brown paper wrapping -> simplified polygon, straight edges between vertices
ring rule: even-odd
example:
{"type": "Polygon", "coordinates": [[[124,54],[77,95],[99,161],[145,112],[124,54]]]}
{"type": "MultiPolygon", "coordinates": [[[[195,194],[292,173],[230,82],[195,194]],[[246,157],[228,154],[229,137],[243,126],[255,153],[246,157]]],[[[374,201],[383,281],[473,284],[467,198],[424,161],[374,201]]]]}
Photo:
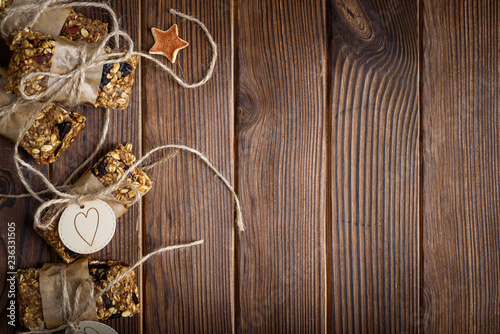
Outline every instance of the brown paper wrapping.
{"type": "MultiPolygon", "coordinates": [[[[75,192],[79,194],[86,194],[104,189],[104,187],[100,181],[92,174],[91,170],[89,170],[72,185],[71,189],[75,192]]],[[[111,208],[115,214],[117,219],[125,214],[129,210],[125,206],[119,203],[110,201],[105,201],[111,208]]]]}
{"type": "MultiPolygon", "coordinates": [[[[104,53],[99,47],[99,45],[83,43],[77,43],[61,37],[54,37],[56,44],[52,58],[51,73],[58,74],[66,74],[80,65],[82,61],[82,50],[84,47],[89,55],[97,53],[95,52],[104,53]]],[[[85,80],[80,85],[80,91],[81,91],[79,103],[86,103],[94,105],[97,99],[103,69],[103,65],[92,67],[85,71],[85,80]]],[[[69,89],[65,89],[57,93],[53,100],[63,102],[69,99],[69,89]]],[[[50,77],[48,84],[50,87],[55,84],[56,78],[50,77]]]]}
{"type": "MultiPolygon", "coordinates": [[[[37,31],[54,36],[60,35],[60,33],[68,17],[71,12],[71,8],[51,8],[53,9],[46,10],[35,23],[32,28],[37,31]]],[[[12,17],[6,24],[6,32],[9,34],[16,29],[22,28],[28,24],[31,16],[27,15],[24,13],[12,17]]],[[[34,2],[31,0],[15,0],[12,5],[12,7],[28,4],[34,2]]]]}
{"type": "MultiPolygon", "coordinates": [[[[26,125],[27,120],[35,109],[41,111],[43,105],[35,102],[34,103],[26,104],[19,107],[11,114],[5,123],[0,124],[0,135],[5,137],[14,142],[17,140],[22,130],[26,125]]],[[[13,94],[5,93],[4,88],[7,82],[6,83],[5,75],[2,75],[4,70],[0,70],[0,107],[6,106],[12,103],[16,100],[16,96],[13,94]]],[[[31,124],[26,128],[27,130],[31,124]]],[[[31,121],[34,122],[34,119],[31,121]]]]}
{"type": "Polygon", "coordinates": [[[98,321],[97,311],[95,305],[88,305],[89,301],[94,297],[94,285],[89,273],[88,264],[88,258],[83,258],[69,265],[63,264],[45,264],[40,271],[39,279],[43,313],[46,328],[51,329],[56,328],[68,322],[71,316],[83,314],[82,320],[98,321]],[[65,305],[71,309],[70,314],[66,314],[68,311],[65,305]],[[66,285],[67,296],[63,295],[66,285]],[[84,307],[88,307],[87,311],[84,307]]]}

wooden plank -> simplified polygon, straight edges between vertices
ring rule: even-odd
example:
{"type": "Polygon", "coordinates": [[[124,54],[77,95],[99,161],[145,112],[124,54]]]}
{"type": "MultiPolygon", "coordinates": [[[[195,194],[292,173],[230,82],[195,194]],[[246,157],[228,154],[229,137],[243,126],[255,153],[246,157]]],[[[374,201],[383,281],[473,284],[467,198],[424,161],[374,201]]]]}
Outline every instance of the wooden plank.
{"type": "Polygon", "coordinates": [[[423,89],[422,93],[423,163],[423,247],[424,255],[423,271],[424,315],[422,326],[423,332],[482,332],[500,332],[500,319],[497,312],[500,307],[499,271],[500,265],[499,202],[500,138],[498,52],[499,33],[498,29],[499,7],[496,1],[464,1],[445,3],[441,1],[425,0],[423,4],[424,23],[423,32],[423,89]]]}
{"type": "Polygon", "coordinates": [[[238,283],[240,307],[237,316],[237,332],[324,332],[326,328],[326,258],[325,241],[326,197],[326,134],[325,130],[326,38],[324,2],[294,1],[238,1],[237,44],[237,70],[238,188],[248,229],[240,235],[238,254],[239,279],[238,283]]]}
{"type": "MultiPolygon", "coordinates": [[[[230,332],[232,328],[234,286],[233,249],[233,210],[232,197],[221,183],[200,161],[185,153],[180,153],[177,157],[162,166],[151,171],[155,185],[144,201],[144,253],[149,252],[159,247],[200,239],[205,239],[204,245],[187,251],[180,251],[153,259],[144,266],[144,331],[148,333],[211,332],[230,332]]],[[[187,21],[173,17],[167,12],[171,7],[194,16],[204,22],[216,41],[219,55],[213,78],[205,85],[196,89],[183,89],[167,75],[150,63],[144,61],[144,152],[163,144],[180,143],[197,149],[205,153],[219,170],[231,181],[233,173],[233,112],[231,30],[231,8],[229,0],[215,3],[211,0],[196,1],[144,0],[143,5],[144,20],[142,26],[144,49],[150,48],[154,42],[150,30],[153,26],[166,31],[175,22],[179,27],[179,36],[190,43],[189,47],[179,52],[177,63],[171,67],[191,83],[201,77],[208,66],[211,55],[210,44],[200,28],[187,21]]],[[[166,58],[157,56],[167,64],[166,58]]]]}
{"type": "MultiPolygon", "coordinates": [[[[32,229],[33,213],[39,204],[34,200],[18,200],[12,209],[1,209],[2,220],[17,221],[17,235],[19,239],[17,246],[19,254],[18,268],[40,267],[46,262],[59,262],[58,257],[32,229]],[[30,214],[21,214],[26,211],[30,214]]],[[[83,162],[93,150],[99,140],[99,136],[104,122],[103,110],[90,107],[79,106],[70,109],[84,115],[87,119],[86,129],[82,132],[69,150],[63,153],[59,159],[49,167],[45,167],[54,183],[61,184],[79,164],[83,162]]],[[[111,243],[101,251],[91,256],[96,259],[117,260],[132,264],[140,258],[142,241],[140,236],[141,220],[141,204],[132,207],[126,215],[118,220],[117,231],[111,243]]],[[[109,133],[102,152],[103,153],[126,141],[132,142],[137,156],[141,156],[141,120],[140,78],[137,73],[130,107],[123,111],[112,111],[109,133]]],[[[136,0],[114,0],[109,3],[122,20],[122,28],[129,33],[134,41],[139,41],[139,26],[136,21],[140,6],[140,2],[136,0]]],[[[140,333],[142,320],[140,315],[124,319],[115,319],[105,322],[120,333],[140,333]]],[[[107,21],[107,16],[95,10],[78,10],[92,17],[107,21]]],[[[4,138],[1,146],[6,156],[12,154],[12,145],[8,144],[3,145],[4,138]]],[[[0,161],[0,169],[4,163],[11,173],[15,173],[8,159],[0,161]]],[[[7,235],[6,225],[2,222],[0,234],[4,241],[7,235]]],[[[2,333],[6,323],[2,317],[0,328],[2,333]]],[[[24,192],[23,188],[16,184],[16,191],[24,192]]],[[[6,300],[4,294],[2,298],[2,310],[6,300]]],[[[6,275],[3,269],[1,275],[6,275]]],[[[6,279],[2,279],[3,285],[6,279]]]]}
{"type": "Polygon", "coordinates": [[[419,299],[419,213],[418,209],[419,191],[418,139],[419,127],[418,94],[418,5],[416,1],[360,1],[331,1],[332,24],[331,65],[332,112],[331,119],[331,175],[332,185],[331,196],[332,218],[331,230],[332,268],[332,297],[329,328],[333,332],[414,332],[418,321],[419,299]]]}

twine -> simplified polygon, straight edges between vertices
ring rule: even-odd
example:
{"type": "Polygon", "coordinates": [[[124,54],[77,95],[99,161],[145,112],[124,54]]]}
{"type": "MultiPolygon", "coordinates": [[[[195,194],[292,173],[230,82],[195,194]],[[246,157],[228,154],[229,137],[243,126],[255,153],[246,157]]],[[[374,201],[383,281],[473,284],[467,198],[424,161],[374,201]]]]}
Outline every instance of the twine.
{"type": "MultiPolygon", "coordinates": [[[[73,7],[91,7],[104,9],[110,14],[113,24],[113,31],[99,44],[98,49],[103,49],[114,38],[116,47],[119,47],[120,37],[124,40],[128,46],[126,51],[118,51],[108,54],[91,53],[85,48],[81,49],[80,65],[69,73],[62,75],[46,72],[31,73],[23,77],[19,85],[20,94],[26,101],[45,100],[43,108],[53,101],[57,92],[61,90],[69,90],[68,105],[77,104],[80,97],[80,85],[85,79],[85,71],[91,67],[103,65],[108,63],[123,62],[133,56],[138,56],[151,60],[170,75],[180,85],[185,88],[195,88],[204,84],[212,77],[217,57],[217,47],[211,35],[205,25],[195,18],[172,9],[170,13],[198,24],[207,36],[213,51],[213,55],[208,70],[200,81],[192,83],[188,83],[179,77],[168,67],[156,59],[145,53],[133,51],[134,44],[129,35],[120,29],[117,16],[111,7],[105,4],[86,2],[67,2],[67,0],[48,0],[35,4],[29,4],[5,9],[3,18],[0,24],[0,32],[5,36],[5,30],[6,22],[17,14],[35,13],[29,25],[34,24],[44,10],[73,7]],[[23,90],[26,81],[38,75],[43,75],[56,79],[53,85],[45,91],[28,97],[23,90]]],[[[75,170],[62,186],[58,187],[54,186],[43,174],[21,159],[19,152],[19,144],[28,127],[36,116],[36,111],[30,116],[27,123],[20,133],[14,148],[14,158],[19,178],[30,194],[12,195],[0,194],[0,197],[18,198],[25,197],[30,195],[42,203],[35,213],[34,226],[45,230],[68,204],[77,204],[96,199],[102,199],[123,204],[133,204],[140,200],[142,196],[136,187],[125,180],[130,171],[138,167],[154,153],[166,150],[182,150],[193,154],[205,163],[223,182],[233,195],[236,208],[235,226],[241,231],[245,229],[241,215],[241,208],[239,200],[234,189],[226,178],[216,169],[205,155],[195,149],[182,145],[165,145],[157,147],[149,152],[131,166],[116,184],[88,194],[77,194],[66,192],[69,182],[92,160],[102,147],[109,128],[109,110],[106,110],[106,120],[99,143],[89,158],[75,170]],[[48,189],[36,193],[31,187],[22,172],[23,167],[40,178],[48,189]],[[131,201],[119,201],[112,194],[119,186],[130,186],[137,196],[131,201]],[[50,221],[42,223],[41,218],[43,211],[54,205],[61,205],[50,221]],[[39,196],[50,192],[60,198],[45,201],[39,196]]],[[[96,304],[97,300],[133,270],[154,256],[170,251],[202,244],[204,240],[199,240],[191,243],[164,247],[150,253],[143,257],[113,281],[90,301],[83,311],[96,304]]],[[[67,323],[55,329],[38,331],[34,331],[30,333],[51,333],[70,328],[76,333],[78,323],[82,320],[83,312],[76,314],[78,310],[71,311],[71,304],[68,293],[63,291],[64,298],[63,307],[67,316],[67,323]]],[[[27,102],[17,98],[11,105],[0,108],[0,124],[5,121],[21,104],[27,102]]],[[[144,166],[144,170],[148,170],[166,161],[171,157],[166,157],[144,166]]]]}
{"type": "MultiPolygon", "coordinates": [[[[101,297],[136,268],[153,257],[164,253],[168,251],[172,251],[184,248],[192,247],[198,245],[203,244],[204,240],[198,240],[193,242],[160,248],[144,256],[132,266],[116,278],[96,295],[95,297],[89,300],[81,310],[73,309],[72,306],[72,302],[66,289],[67,283],[65,273],[61,275],[62,283],[63,281],[63,304],[62,306],[66,315],[66,323],[54,329],[31,331],[28,333],[52,333],[71,328],[76,333],[79,324],[83,319],[85,311],[92,307],[94,307],[100,297],[101,297]]],[[[78,291],[77,292],[75,298],[76,299],[80,298],[78,291]]]]}
{"type": "MultiPolygon", "coordinates": [[[[112,202],[132,205],[141,199],[142,195],[134,185],[126,181],[128,174],[136,168],[142,167],[142,163],[147,161],[154,154],[161,151],[182,150],[187,152],[193,154],[209,167],[223,182],[233,196],[236,212],[235,225],[238,230],[244,231],[245,227],[243,223],[240,202],[234,189],[230,183],[215,167],[204,154],[194,149],[187,146],[174,144],[159,146],[151,150],[127,169],[119,180],[114,184],[91,193],[83,194],[71,193],[68,185],[73,178],[89,163],[101,149],[109,129],[109,111],[107,109],[105,125],[102,130],[100,141],[89,158],[75,170],[62,186],[58,187],[53,184],[44,174],[22,159],[19,153],[19,138],[14,147],[14,158],[19,178],[29,194],[14,195],[6,194],[0,194],[0,197],[13,198],[33,197],[42,203],[35,212],[34,219],[34,228],[45,229],[55,221],[66,207],[71,204],[76,204],[80,205],[84,202],[99,199],[112,202]],[[22,172],[22,168],[26,169],[30,172],[39,177],[45,185],[47,189],[40,192],[35,192],[31,187],[22,172]],[[136,196],[133,200],[127,201],[120,201],[114,197],[113,193],[117,188],[127,186],[135,192],[136,196]],[[59,207],[49,220],[42,222],[42,214],[45,209],[54,206],[59,207]],[[45,200],[40,196],[47,193],[52,193],[60,198],[49,200],[45,200]]],[[[172,156],[167,154],[166,157],[155,160],[144,166],[144,170],[148,170],[166,162],[172,156]]]]}
{"type": "Polygon", "coordinates": [[[108,12],[113,23],[113,30],[99,43],[97,48],[90,50],[82,44],[80,50],[80,63],[77,67],[66,74],[57,74],[49,72],[36,72],[28,74],[21,79],[19,89],[21,97],[27,100],[53,101],[57,93],[62,90],[70,92],[67,102],[68,106],[78,104],[81,92],[80,86],[85,79],[85,70],[110,63],[123,62],[133,56],[149,59],[170,75],[179,85],[185,88],[195,88],[204,84],[212,77],[218,55],[217,48],[212,36],[204,24],[195,18],[170,8],[170,13],[190,21],[198,25],[206,35],[211,46],[213,55],[209,66],[203,78],[197,82],[188,83],[173,72],[173,70],[148,54],[142,52],[134,51],[134,43],[129,35],[124,31],[120,29],[117,16],[113,9],[105,4],[89,2],[67,2],[67,0],[44,0],[41,9],[39,4],[31,4],[15,6],[5,9],[5,15],[0,24],[0,30],[2,34],[6,35],[5,27],[9,19],[14,18],[18,15],[26,15],[26,13],[36,13],[30,22],[31,26],[40,16],[44,10],[52,10],[60,8],[85,7],[101,8],[108,12]],[[44,91],[28,96],[24,91],[26,81],[41,75],[46,76],[54,79],[54,83],[44,91]],[[120,46],[118,42],[122,39],[125,43],[125,51],[115,50],[110,54],[97,52],[104,49],[111,39],[115,39],[115,49],[120,46]]]}

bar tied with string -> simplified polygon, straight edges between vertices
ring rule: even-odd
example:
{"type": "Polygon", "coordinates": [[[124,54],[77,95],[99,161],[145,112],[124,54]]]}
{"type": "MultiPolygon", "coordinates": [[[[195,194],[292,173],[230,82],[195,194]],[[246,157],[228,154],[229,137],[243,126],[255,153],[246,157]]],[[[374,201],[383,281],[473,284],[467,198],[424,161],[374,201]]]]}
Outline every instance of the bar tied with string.
{"type": "MultiPolygon", "coordinates": [[[[136,159],[132,152],[132,144],[128,143],[124,145],[119,144],[116,149],[109,152],[103,157],[79,179],[71,186],[71,191],[80,194],[91,193],[116,184],[123,176],[136,159]]],[[[117,187],[112,193],[117,202],[106,201],[113,211],[116,217],[119,218],[128,211],[130,204],[126,204],[137,200],[137,190],[142,195],[146,194],[151,188],[153,183],[146,173],[136,167],[131,170],[125,179],[126,183],[117,187]]],[[[58,219],[57,215],[60,209],[59,205],[54,205],[43,212],[41,219],[42,223],[53,221],[44,227],[35,226],[35,230],[56,252],[66,263],[70,263],[81,257],[81,255],[69,249],[62,241],[58,231],[58,219]]]]}
{"type": "Polygon", "coordinates": [[[42,269],[32,268],[18,270],[17,275],[19,314],[20,323],[23,330],[41,330],[55,328],[65,323],[63,307],[60,302],[65,298],[61,294],[64,289],[69,293],[68,297],[73,302],[69,304],[75,312],[85,313],[84,320],[104,320],[121,317],[131,317],[140,311],[139,294],[134,271],[133,270],[96,300],[96,304],[88,310],[84,309],[89,300],[100,293],[107,286],[131,267],[121,262],[113,261],[95,261],[84,258],[70,265],[60,264],[45,264],[42,269]]]}

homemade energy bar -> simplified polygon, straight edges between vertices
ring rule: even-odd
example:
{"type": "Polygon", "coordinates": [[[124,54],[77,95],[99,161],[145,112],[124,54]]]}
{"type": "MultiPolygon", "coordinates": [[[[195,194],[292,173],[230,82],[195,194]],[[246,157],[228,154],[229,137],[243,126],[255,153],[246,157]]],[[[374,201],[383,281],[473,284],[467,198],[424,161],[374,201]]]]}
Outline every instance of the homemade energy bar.
{"type": "MultiPolygon", "coordinates": [[[[114,150],[108,153],[97,162],[95,166],[91,168],[91,172],[100,182],[105,187],[117,183],[131,164],[135,161],[135,157],[132,153],[132,144],[128,143],[125,145],[120,145],[114,150]]],[[[45,229],[35,228],[35,230],[56,252],[66,263],[71,263],[81,255],[72,251],[65,246],[61,240],[58,231],[58,218],[45,229]]],[[[146,173],[136,168],[127,176],[126,181],[136,187],[142,195],[148,192],[152,185],[152,181],[146,173]]],[[[113,194],[119,201],[128,201],[136,198],[135,192],[128,186],[123,186],[116,189],[113,194]]],[[[57,209],[53,207],[44,212],[42,216],[42,221],[47,221],[54,216],[57,209]]],[[[123,203],[123,207],[127,208],[130,206],[123,203]]]]}
{"type": "MultiPolygon", "coordinates": [[[[93,20],[84,16],[84,15],[71,10],[61,30],[59,35],[74,41],[81,41],[91,43],[99,42],[108,32],[108,25],[98,20],[93,20]]],[[[2,16],[2,11],[12,6],[14,0],[0,0],[0,19],[2,16]]]]}
{"type": "Polygon", "coordinates": [[[61,30],[60,35],[74,41],[81,41],[89,43],[95,43],[100,41],[107,34],[108,30],[108,25],[98,20],[93,20],[84,16],[83,14],[77,13],[72,10],[64,24],[63,28],[61,30]]]}
{"type": "MultiPolygon", "coordinates": [[[[25,125],[29,117],[33,121],[21,138],[20,145],[40,164],[52,163],[57,159],[61,152],[69,148],[76,138],[79,133],[85,126],[85,117],[67,110],[62,106],[55,104],[49,104],[45,107],[39,103],[34,102],[32,103],[26,103],[14,109],[14,113],[6,120],[6,123],[0,126],[0,134],[15,142],[25,125]],[[34,112],[38,114],[34,120],[30,117],[34,112]]],[[[15,101],[16,97],[12,94],[3,93],[3,88],[6,83],[4,75],[4,70],[0,68],[0,106],[7,106],[15,101]]]]}
{"type": "Polygon", "coordinates": [[[19,144],[40,164],[46,164],[54,162],[59,156],[61,152],[69,148],[72,144],[81,130],[85,128],[85,117],[67,110],[61,106],[56,104],[50,104],[39,113],[34,122],[28,130],[19,144]]]}
{"type": "MultiPolygon", "coordinates": [[[[133,164],[136,159],[132,152],[132,143],[127,143],[124,145],[119,145],[115,150],[108,152],[105,156],[101,158],[91,170],[92,173],[105,187],[110,186],[118,182],[121,178],[126,170],[133,164]]],[[[138,168],[134,168],[129,174],[126,180],[138,189],[142,195],[148,192],[152,185],[152,181],[147,174],[138,168]]],[[[127,186],[116,189],[112,194],[119,200],[124,202],[133,200],[137,197],[134,191],[130,186],[127,186]]],[[[130,205],[124,204],[128,209],[130,205]]]]}
{"type": "MultiPolygon", "coordinates": [[[[19,96],[19,86],[21,79],[29,73],[44,72],[51,72],[52,60],[56,46],[56,42],[52,36],[39,33],[27,27],[16,31],[9,35],[7,42],[13,53],[8,69],[7,84],[5,91],[11,93],[15,93],[19,96]]],[[[96,107],[119,109],[125,109],[128,105],[134,80],[134,74],[138,60],[135,55],[124,62],[104,64],[96,100],[97,101],[90,103],[96,107]]],[[[45,91],[48,87],[48,77],[41,75],[25,83],[25,94],[31,95],[45,91]]],[[[106,48],[105,53],[112,53],[112,49],[106,48]]]]}
{"type": "MultiPolygon", "coordinates": [[[[40,269],[31,268],[17,271],[19,319],[23,330],[40,330],[45,329],[42,301],[40,292],[39,275],[40,269]]],[[[139,312],[140,308],[135,272],[130,272],[126,277],[116,284],[99,299],[96,304],[96,310],[99,320],[105,320],[120,317],[129,317],[139,312]]],[[[89,272],[94,284],[94,294],[97,295],[105,287],[117,277],[130,267],[124,263],[113,261],[89,261],[89,272]]]]}

